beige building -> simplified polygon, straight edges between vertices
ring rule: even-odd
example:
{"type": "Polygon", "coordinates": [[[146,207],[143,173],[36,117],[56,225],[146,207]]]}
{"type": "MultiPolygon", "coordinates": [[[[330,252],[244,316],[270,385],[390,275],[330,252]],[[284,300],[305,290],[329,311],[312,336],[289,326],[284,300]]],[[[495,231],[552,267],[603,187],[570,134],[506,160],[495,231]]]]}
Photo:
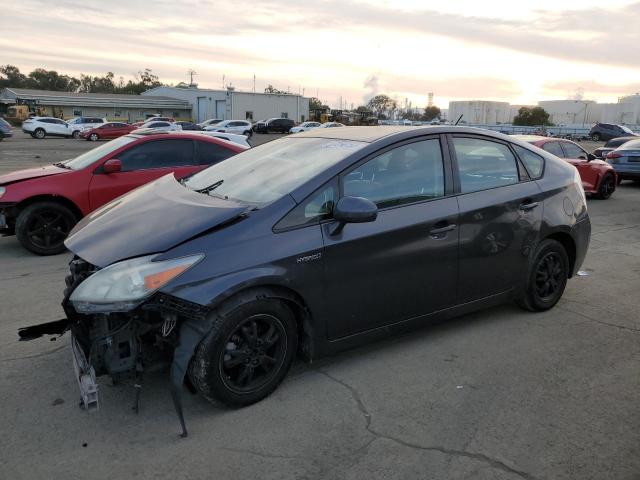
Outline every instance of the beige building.
{"type": "Polygon", "coordinates": [[[463,114],[461,121],[470,124],[495,124],[510,123],[513,117],[510,116],[510,105],[506,102],[475,100],[469,101],[453,101],[449,102],[448,115],[448,119],[454,123],[463,114]]]}
{"type": "Polygon", "coordinates": [[[41,115],[68,119],[80,116],[92,116],[128,122],[143,120],[152,115],[170,116],[182,120],[190,120],[192,115],[191,106],[187,101],[161,96],[148,97],[140,95],[62,92],[13,88],[7,87],[0,92],[0,102],[6,106],[17,105],[29,105],[32,111],[37,112],[41,115]]]}

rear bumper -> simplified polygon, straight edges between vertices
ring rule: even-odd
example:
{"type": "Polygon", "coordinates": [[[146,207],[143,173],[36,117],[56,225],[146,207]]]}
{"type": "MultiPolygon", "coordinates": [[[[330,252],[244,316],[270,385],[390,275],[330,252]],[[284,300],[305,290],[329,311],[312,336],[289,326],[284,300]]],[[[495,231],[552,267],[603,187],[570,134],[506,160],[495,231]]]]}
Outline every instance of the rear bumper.
{"type": "Polygon", "coordinates": [[[587,217],[574,225],[571,231],[571,235],[574,241],[576,248],[576,252],[575,263],[572,271],[571,276],[575,275],[582,265],[586,256],[590,242],[591,230],[591,224],[589,218],[587,217]]]}
{"type": "Polygon", "coordinates": [[[1,133],[0,131],[0,136],[4,137],[5,138],[9,138],[13,136],[13,132],[11,131],[2,131],[1,133]]]}

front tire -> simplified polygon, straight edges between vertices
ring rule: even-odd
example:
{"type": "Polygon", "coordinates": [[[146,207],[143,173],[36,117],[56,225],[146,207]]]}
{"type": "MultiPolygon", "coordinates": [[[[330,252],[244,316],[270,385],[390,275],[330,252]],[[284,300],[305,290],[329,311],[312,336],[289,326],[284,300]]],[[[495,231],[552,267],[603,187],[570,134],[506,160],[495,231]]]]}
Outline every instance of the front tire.
{"type": "Polygon", "coordinates": [[[616,181],[614,177],[611,173],[607,173],[601,180],[600,185],[596,194],[595,195],[596,198],[604,200],[609,199],[614,192],[616,188],[616,181]]]}
{"type": "Polygon", "coordinates": [[[563,294],[569,274],[569,262],[566,250],[560,242],[548,238],[540,243],[534,255],[527,274],[525,294],[518,302],[522,308],[535,312],[545,311],[553,307],[559,301],[563,294]]]}
{"type": "Polygon", "coordinates": [[[602,136],[598,133],[594,133],[593,135],[592,133],[591,139],[594,141],[600,141],[601,137],[602,136]]]}
{"type": "Polygon", "coordinates": [[[250,130],[248,130],[243,133],[243,134],[249,138],[251,138],[252,134],[252,131],[250,130]]]}
{"type": "Polygon", "coordinates": [[[39,255],[53,255],[65,251],[64,241],[78,220],[72,211],[65,206],[56,202],[46,201],[32,204],[23,209],[17,216],[15,230],[17,238],[23,247],[32,252],[39,255]]]}
{"type": "Polygon", "coordinates": [[[189,376],[193,384],[206,399],[213,403],[220,403],[231,406],[246,406],[262,400],[274,391],[284,378],[290,367],[297,347],[296,321],[292,312],[283,302],[275,299],[258,299],[238,306],[231,311],[215,319],[212,330],[197,348],[189,369],[189,376]]]}
{"type": "Polygon", "coordinates": [[[71,136],[74,139],[78,139],[80,135],[80,132],[78,131],[74,131],[71,136]]]}
{"type": "Polygon", "coordinates": [[[43,139],[46,137],[46,133],[44,129],[40,128],[39,128],[35,130],[33,136],[38,139],[43,139]]]}
{"type": "Polygon", "coordinates": [[[94,133],[91,133],[88,138],[90,141],[94,142],[99,140],[99,138],[98,134],[94,133]]]}

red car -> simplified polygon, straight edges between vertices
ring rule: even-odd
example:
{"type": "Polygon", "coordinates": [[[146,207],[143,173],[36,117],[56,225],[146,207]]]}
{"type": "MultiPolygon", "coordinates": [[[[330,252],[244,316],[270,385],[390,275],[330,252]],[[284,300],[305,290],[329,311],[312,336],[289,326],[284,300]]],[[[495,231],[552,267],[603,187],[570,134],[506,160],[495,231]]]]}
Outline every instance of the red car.
{"type": "Polygon", "coordinates": [[[617,176],[612,166],[606,162],[598,159],[592,154],[587,153],[581,146],[569,140],[556,138],[527,135],[515,135],[514,137],[536,146],[565,160],[573,165],[578,169],[582,182],[585,193],[593,194],[596,198],[607,199],[612,195],[615,190],[617,183],[617,176]]]}
{"type": "Polygon", "coordinates": [[[73,159],[47,166],[18,171],[0,176],[0,234],[15,234],[22,245],[33,253],[44,255],[56,254],[65,250],[64,241],[70,231],[81,218],[99,207],[139,186],[170,173],[180,178],[190,175],[247,149],[247,147],[216,138],[194,133],[174,133],[170,134],[127,135],[101,145],[73,159]]]}
{"type": "Polygon", "coordinates": [[[116,122],[108,122],[97,127],[86,130],[80,133],[81,137],[91,141],[96,141],[102,139],[114,139],[130,133],[138,127],[126,123],[116,122]]]}

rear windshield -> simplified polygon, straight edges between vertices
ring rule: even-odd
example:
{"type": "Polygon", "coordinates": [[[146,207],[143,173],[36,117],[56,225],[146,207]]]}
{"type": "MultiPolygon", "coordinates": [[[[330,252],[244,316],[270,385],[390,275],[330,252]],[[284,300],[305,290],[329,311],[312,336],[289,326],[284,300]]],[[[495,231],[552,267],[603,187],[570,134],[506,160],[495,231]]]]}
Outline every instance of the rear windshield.
{"type": "Polygon", "coordinates": [[[0,119],[0,125],[1,125],[5,126],[10,127],[10,124],[5,120],[1,118],[0,119]]]}
{"type": "Polygon", "coordinates": [[[358,141],[315,138],[285,138],[267,143],[245,151],[225,161],[212,166],[193,176],[186,183],[187,187],[197,191],[206,191],[212,195],[252,204],[265,204],[276,200],[290,193],[298,187],[351,154],[368,144],[358,141]]]}

